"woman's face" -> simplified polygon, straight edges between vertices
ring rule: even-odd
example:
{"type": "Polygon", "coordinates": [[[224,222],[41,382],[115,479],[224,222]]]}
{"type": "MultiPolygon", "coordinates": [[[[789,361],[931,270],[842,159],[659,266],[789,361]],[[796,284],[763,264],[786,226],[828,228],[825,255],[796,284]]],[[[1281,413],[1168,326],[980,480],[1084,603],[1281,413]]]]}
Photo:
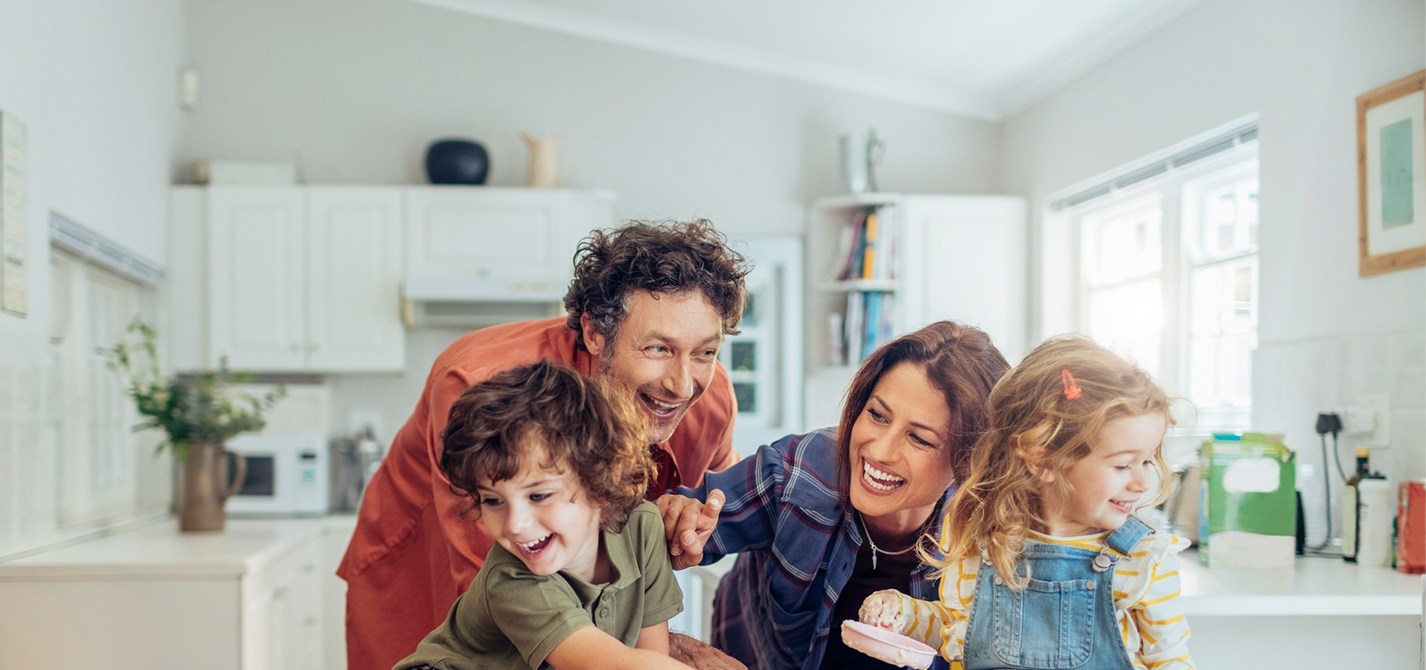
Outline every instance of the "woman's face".
{"type": "Polygon", "coordinates": [[[850,482],[850,501],[869,525],[884,534],[903,536],[921,527],[955,478],[948,455],[949,441],[947,433],[950,414],[942,392],[930,383],[922,367],[912,363],[901,363],[884,373],[875,385],[870,397],[852,426],[849,446],[850,482]]]}

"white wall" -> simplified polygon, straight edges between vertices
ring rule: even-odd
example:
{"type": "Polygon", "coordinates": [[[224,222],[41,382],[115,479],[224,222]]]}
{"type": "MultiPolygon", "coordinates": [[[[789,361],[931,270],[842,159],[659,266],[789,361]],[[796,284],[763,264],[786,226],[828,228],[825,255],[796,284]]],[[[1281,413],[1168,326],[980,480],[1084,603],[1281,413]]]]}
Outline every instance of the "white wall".
{"type": "Polygon", "coordinates": [[[44,542],[71,530],[56,527],[56,490],[67,483],[56,468],[54,437],[45,421],[63,414],[56,392],[58,381],[49,353],[51,306],[48,220],[51,209],[100,233],[141,256],[161,264],[165,256],[166,190],[180,123],[175,86],[182,53],[182,9],[180,0],[113,3],[109,0],[0,0],[0,108],[21,120],[28,129],[27,251],[29,310],[27,318],[0,313],[0,554],[44,542]]]}
{"type": "MultiPolygon", "coordinates": [[[[619,196],[616,213],[619,218],[709,218],[729,236],[803,232],[805,205],[815,198],[840,192],[837,135],[874,127],[888,146],[879,185],[888,191],[986,193],[997,189],[999,126],[767,76],[581,39],[397,0],[187,0],[188,62],[201,72],[201,101],[188,116],[180,159],[185,162],[213,157],[294,162],[307,183],[424,183],[423,152],[432,139],[462,135],[484,143],[491,155],[490,185],[522,185],[527,155],[519,133],[561,136],[561,171],[566,185],[612,189],[619,196]]],[[[414,330],[407,347],[409,371],[402,375],[350,375],[333,378],[333,431],[347,432],[351,414],[380,413],[382,438],[389,439],[410,414],[432,359],[459,331],[414,330]]]]}
{"type": "MultiPolygon", "coordinates": [[[[1426,13],[1420,0],[1310,0],[1209,0],[1077,82],[1005,122],[1005,190],[1026,193],[1042,208],[1046,196],[1252,112],[1260,115],[1260,343],[1254,358],[1254,428],[1284,433],[1306,467],[1299,485],[1308,501],[1309,540],[1322,529],[1320,451],[1313,425],[1318,410],[1353,403],[1360,392],[1390,393],[1392,448],[1375,453],[1373,463],[1398,478],[1426,476],[1426,272],[1419,268],[1368,278],[1357,277],[1355,96],[1426,66],[1426,13]]],[[[1037,297],[1042,314],[1062,311],[1065,296],[1046,280],[1037,297]]],[[[1036,252],[1048,264],[1065,251],[1056,242],[1036,252]]],[[[1039,322],[1040,336],[1056,331],[1064,322],[1051,316],[1039,322]]],[[[1042,239],[1046,232],[1041,214],[1033,225],[1042,239]]],[[[1350,446],[1343,444],[1344,458],[1350,463],[1350,446]]]]}
{"type": "Polygon", "coordinates": [[[308,183],[424,183],[421,161],[425,147],[440,136],[467,136],[484,143],[491,155],[490,185],[521,185],[525,177],[526,151],[518,133],[562,136],[560,160],[566,185],[607,188],[619,193],[619,217],[708,217],[727,233],[801,233],[804,205],[815,197],[839,193],[837,135],[874,126],[888,145],[880,187],[894,191],[986,193],[997,188],[999,126],[762,75],[576,38],[399,0],[188,0],[189,60],[202,74],[202,100],[189,117],[181,157],[185,161],[212,157],[295,162],[308,183]]]}

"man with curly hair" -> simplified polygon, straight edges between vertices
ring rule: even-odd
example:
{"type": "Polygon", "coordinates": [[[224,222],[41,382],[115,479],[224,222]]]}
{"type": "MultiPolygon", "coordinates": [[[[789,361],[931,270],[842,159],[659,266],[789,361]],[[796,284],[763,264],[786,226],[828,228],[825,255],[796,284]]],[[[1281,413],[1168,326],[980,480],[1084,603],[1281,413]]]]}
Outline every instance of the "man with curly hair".
{"type": "MultiPolygon", "coordinates": [[[[737,460],[730,441],[736,408],[728,375],[716,359],[723,336],[737,332],[745,297],[746,263],[706,219],[687,223],[632,222],[621,228],[594,232],[577,250],[574,277],[564,301],[568,317],[493,326],[464,335],[437,357],[413,413],[395,437],[386,458],[365,491],[355,532],[337,572],[347,583],[347,652],[351,670],[387,669],[414,650],[423,636],[444,620],[452,604],[480,570],[493,541],[481,526],[462,515],[468,509],[438,468],[442,455],[441,438],[452,405],[468,387],[504,370],[546,359],[571,367],[588,376],[605,378],[626,389],[646,422],[651,455],[658,469],[647,495],[654,496],[679,485],[698,486],[705,472],[725,469],[737,460]]],[[[686,639],[675,639],[675,655],[686,655],[686,639]]]]}

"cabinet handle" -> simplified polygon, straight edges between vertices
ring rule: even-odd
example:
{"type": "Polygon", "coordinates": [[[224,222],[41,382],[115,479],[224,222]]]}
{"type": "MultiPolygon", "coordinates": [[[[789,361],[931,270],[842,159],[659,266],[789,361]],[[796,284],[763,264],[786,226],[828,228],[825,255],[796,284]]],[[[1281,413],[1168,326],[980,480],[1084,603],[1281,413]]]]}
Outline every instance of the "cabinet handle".
{"type": "Polygon", "coordinates": [[[278,587],[273,590],[272,596],[273,600],[282,600],[286,598],[288,590],[284,587],[278,587]]]}

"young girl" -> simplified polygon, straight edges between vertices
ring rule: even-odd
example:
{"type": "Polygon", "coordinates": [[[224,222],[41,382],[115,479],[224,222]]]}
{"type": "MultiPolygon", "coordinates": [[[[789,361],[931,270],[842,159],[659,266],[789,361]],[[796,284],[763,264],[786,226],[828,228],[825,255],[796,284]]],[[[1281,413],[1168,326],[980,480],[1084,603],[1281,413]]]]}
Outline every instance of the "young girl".
{"type": "Polygon", "coordinates": [[[642,498],[654,471],[642,421],[627,394],[558,364],[544,361],[505,371],[469,388],[451,407],[440,464],[454,491],[470,498],[487,533],[497,542],[467,592],[456,600],[445,622],[429,634],[396,668],[482,669],[491,668],[687,668],[669,657],[668,620],[682,610],[682,594],[674,579],[659,512],[642,498]]]}
{"type": "Polygon", "coordinates": [[[868,596],[858,613],[861,620],[921,639],[970,670],[986,668],[1078,669],[1194,668],[1186,646],[1190,631],[1182,612],[1176,554],[1187,546],[1179,537],[1156,533],[1132,513],[1163,502],[1167,490],[1148,496],[1167,473],[1161,442],[1171,419],[1168,398],[1143,370],[1083,337],[1061,336],[1043,342],[995,386],[990,398],[990,429],[973,447],[970,477],[954,496],[941,526],[942,575],[939,603],[927,603],[888,589],[868,596]]]}

